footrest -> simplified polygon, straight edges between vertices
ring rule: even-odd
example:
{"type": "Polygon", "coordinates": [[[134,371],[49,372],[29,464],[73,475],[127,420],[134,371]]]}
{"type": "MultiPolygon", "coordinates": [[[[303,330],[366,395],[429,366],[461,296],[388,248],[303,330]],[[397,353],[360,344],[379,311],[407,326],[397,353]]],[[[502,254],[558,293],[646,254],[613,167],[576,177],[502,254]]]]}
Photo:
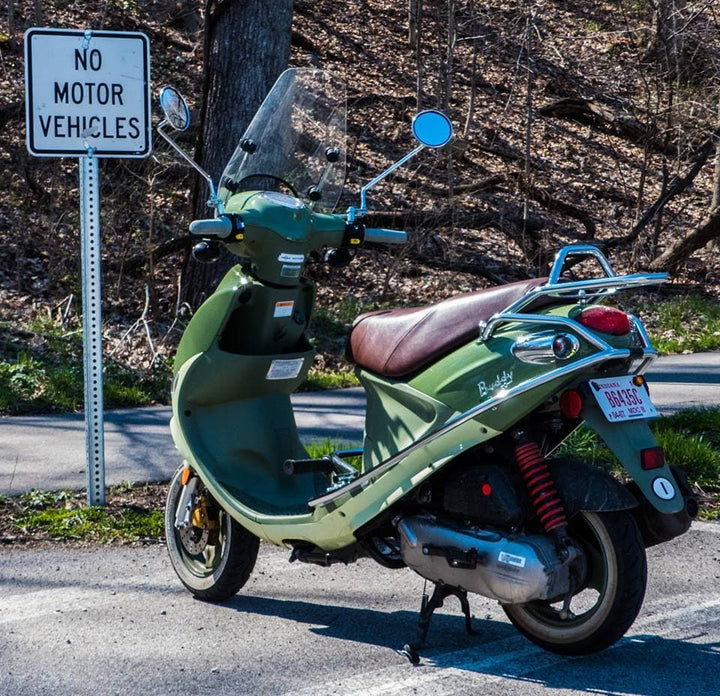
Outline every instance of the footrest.
{"type": "Polygon", "coordinates": [[[331,474],[335,469],[334,465],[329,456],[317,459],[288,459],[283,464],[283,473],[289,476],[299,474],[316,473],[331,474]]]}

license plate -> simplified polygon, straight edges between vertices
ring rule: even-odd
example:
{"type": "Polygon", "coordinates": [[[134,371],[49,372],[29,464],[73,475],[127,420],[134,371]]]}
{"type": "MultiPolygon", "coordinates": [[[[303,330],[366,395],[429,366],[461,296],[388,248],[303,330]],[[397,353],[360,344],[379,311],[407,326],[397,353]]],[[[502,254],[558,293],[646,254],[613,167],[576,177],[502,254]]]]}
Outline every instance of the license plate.
{"type": "Polygon", "coordinates": [[[590,380],[589,384],[598,404],[609,422],[617,422],[654,417],[658,415],[657,411],[653,404],[645,387],[634,385],[632,376],[625,376],[596,380],[590,380]]]}

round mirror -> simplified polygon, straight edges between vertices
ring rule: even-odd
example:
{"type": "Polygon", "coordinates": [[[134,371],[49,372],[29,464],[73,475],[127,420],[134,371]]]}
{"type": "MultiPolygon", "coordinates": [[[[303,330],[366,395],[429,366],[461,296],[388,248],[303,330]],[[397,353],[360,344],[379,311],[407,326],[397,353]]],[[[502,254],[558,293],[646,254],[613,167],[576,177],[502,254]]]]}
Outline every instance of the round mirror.
{"type": "Polygon", "coordinates": [[[174,87],[162,87],[159,98],[161,107],[166,119],[172,128],[178,131],[184,131],[190,126],[190,113],[188,105],[182,96],[174,87]]]}
{"type": "Polygon", "coordinates": [[[449,118],[442,112],[435,110],[427,110],[417,114],[414,118],[412,124],[412,128],[413,134],[418,141],[424,145],[431,148],[439,148],[444,146],[452,139],[453,133],[453,127],[449,118]]]}

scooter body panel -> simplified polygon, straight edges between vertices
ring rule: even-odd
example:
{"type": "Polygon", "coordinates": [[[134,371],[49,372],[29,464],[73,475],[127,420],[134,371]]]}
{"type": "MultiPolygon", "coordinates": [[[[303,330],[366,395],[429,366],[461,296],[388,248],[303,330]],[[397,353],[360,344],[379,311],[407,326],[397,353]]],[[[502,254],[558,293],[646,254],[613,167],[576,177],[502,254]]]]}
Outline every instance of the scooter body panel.
{"type": "MultiPolygon", "coordinates": [[[[474,418],[408,455],[396,467],[372,480],[372,485],[311,511],[306,502],[326,492],[328,480],[320,474],[284,475],[281,464],[287,459],[307,456],[298,436],[289,396],[305,378],[314,353],[304,336],[304,326],[291,316],[275,317],[276,307],[290,304],[305,316],[311,313],[313,295],[311,283],[304,281],[296,288],[274,288],[250,279],[238,266],[228,273],[216,292],[197,313],[187,328],[179,353],[173,431],[183,456],[230,513],[253,533],[275,544],[304,540],[331,551],[355,542],[354,533],[462,452],[501,433],[578,380],[572,366],[592,356],[593,348],[583,341],[574,357],[560,365],[529,364],[516,360],[511,348],[517,339],[540,328],[531,324],[509,325],[485,342],[470,341],[406,381],[381,377],[361,369],[357,372],[368,396],[362,473],[366,473],[439,429],[460,414],[487,401],[494,404],[474,418]],[[268,346],[294,348],[296,352],[266,353],[268,346]],[[526,384],[533,386],[510,399],[502,396],[526,384]],[[274,369],[281,369],[277,379],[270,379],[274,369]],[[191,359],[187,353],[200,349],[191,359]]],[[[553,307],[546,313],[567,318],[574,310],[573,304],[553,307]]],[[[637,452],[621,451],[620,458],[625,465],[637,452]]],[[[624,432],[636,424],[618,424],[614,431],[624,432]]],[[[604,424],[592,420],[591,425],[601,431],[604,424]]]]}

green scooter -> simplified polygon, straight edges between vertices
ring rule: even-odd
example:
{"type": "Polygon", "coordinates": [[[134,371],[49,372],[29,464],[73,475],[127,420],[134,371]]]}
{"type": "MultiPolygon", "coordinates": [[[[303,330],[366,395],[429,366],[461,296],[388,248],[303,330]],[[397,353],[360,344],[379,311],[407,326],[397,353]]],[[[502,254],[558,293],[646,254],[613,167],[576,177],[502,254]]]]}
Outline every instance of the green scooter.
{"type": "MultiPolygon", "coordinates": [[[[368,556],[387,568],[410,568],[434,584],[433,596],[423,598],[417,637],[404,648],[413,663],[425,641],[433,612],[449,595],[459,598],[470,631],[469,592],[498,600],[516,629],[545,649],[562,654],[587,654],[610,646],[628,630],[641,608],[646,584],[646,548],[685,533],[698,507],[682,473],[668,464],[647,423],[657,415],[642,374],[657,356],[639,319],[600,303],[620,291],[666,282],[665,274],[616,275],[602,253],[594,246],[568,246],[559,252],[548,276],[458,296],[429,306],[372,312],[356,318],[347,347],[368,399],[363,447],[310,459],[298,435],[289,395],[305,380],[315,354],[306,334],[313,309],[314,285],[302,272],[309,256],[326,250],[329,264],[347,263],[361,246],[405,243],[405,232],[367,227],[367,190],[425,148],[441,148],[453,137],[450,121],[439,111],[422,112],[412,121],[417,147],[361,189],[360,206],[333,214],[345,180],[345,87],[337,77],[316,69],[291,69],[280,76],[247,129],[216,188],[210,176],[193,163],[208,182],[215,217],[191,223],[198,256],[212,258],[220,243],[241,259],[191,319],[179,345],[174,365],[172,435],[184,462],[170,483],[166,512],[166,536],[171,561],[182,583],[199,599],[225,601],[245,584],[254,566],[261,540],[289,549],[291,560],[330,566],[368,556]],[[624,483],[587,462],[551,457],[554,450],[583,422],[601,436],[628,474],[624,483]],[[567,265],[583,257],[599,265],[598,277],[584,280],[566,279],[567,265]]],[[[190,113],[180,94],[166,87],[159,96],[165,115],[158,132],[189,162],[167,131],[187,129],[190,113]]]]}

